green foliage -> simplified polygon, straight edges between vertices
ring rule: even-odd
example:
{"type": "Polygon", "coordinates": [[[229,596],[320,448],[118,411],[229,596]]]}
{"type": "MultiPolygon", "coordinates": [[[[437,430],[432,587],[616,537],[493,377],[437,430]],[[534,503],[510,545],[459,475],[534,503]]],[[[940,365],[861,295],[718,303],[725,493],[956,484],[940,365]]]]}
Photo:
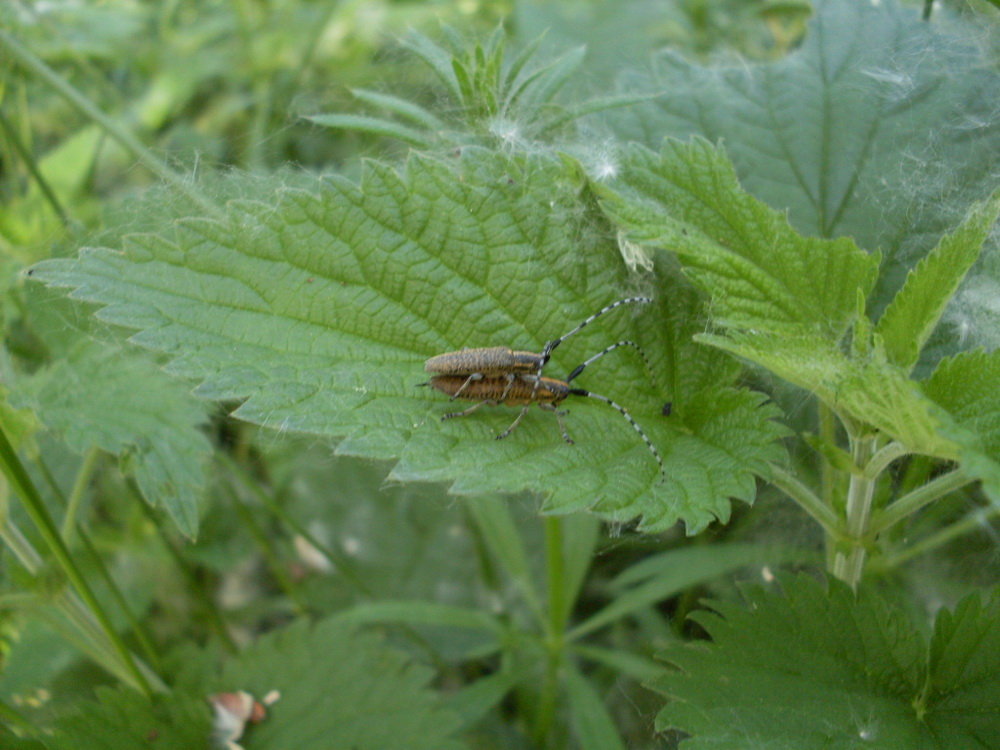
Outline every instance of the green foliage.
{"type": "MultiPolygon", "coordinates": [[[[715,518],[728,517],[728,496],[753,500],[753,473],[764,474],[767,461],[781,459],[775,439],[783,433],[758,395],[730,390],[726,369],[691,394],[669,380],[652,394],[637,358],[595,367],[587,385],[626,404],[663,452],[678,455],[677,468],[663,485],[643,442],[611,409],[587,402],[574,406],[570,427],[578,445],[565,446],[550,420],[534,419],[503,444],[489,441],[512,416],[504,413],[439,423],[443,401],[417,386],[425,358],[464,347],[505,345],[533,351],[627,291],[629,281],[605,243],[569,258],[566,254],[588,223],[574,214],[574,186],[560,162],[540,158],[513,162],[474,150],[459,165],[414,157],[404,174],[373,164],[359,186],[337,178],[319,195],[289,189],[278,204],[233,203],[228,222],[185,221],[175,243],[150,235],[127,238],[124,252],[92,248],[76,259],[46,261],[32,269],[32,276],[49,284],[75,288],[74,297],[101,304],[103,321],[140,329],[132,341],[175,355],[169,371],[199,380],[200,396],[243,402],[234,414],[242,419],[282,430],[341,437],[340,454],[400,459],[391,476],[399,480],[449,481],[459,494],[536,489],[548,494],[546,507],[564,512],[588,507],[622,521],[641,515],[647,528],[665,528],[681,517],[693,533],[715,518]],[[679,417],[666,421],[659,411],[672,393],[679,417]]],[[[706,372],[711,357],[689,344],[668,352],[662,329],[649,317],[635,329],[657,371],[706,372]]],[[[607,325],[592,326],[560,348],[555,366],[564,371],[615,340],[612,333],[629,329],[621,314],[607,325]]]]}
{"type": "MultiPolygon", "coordinates": [[[[721,154],[699,140],[688,146],[668,141],[659,156],[638,145],[626,154],[618,193],[610,193],[605,203],[608,213],[634,242],[665,246],[677,253],[688,276],[711,296],[711,317],[719,331],[694,337],[761,365],[785,379],[810,391],[850,424],[855,435],[871,428],[902,443],[909,451],[949,459],[959,458],[959,446],[939,429],[943,420],[950,419],[932,404],[906,376],[965,273],[977,257],[1000,210],[1000,194],[973,209],[961,226],[941,240],[938,247],[915,269],[871,334],[862,301],[874,289],[876,257],[865,255],[846,238],[830,241],[798,236],[778,213],[739,191],[735,175],[721,154]],[[852,353],[845,353],[845,333],[853,325],[852,353]]],[[[996,399],[977,390],[985,415],[996,412],[996,399]]],[[[989,432],[981,432],[962,441],[979,446],[989,432]]],[[[1000,453],[986,454],[979,450],[977,456],[995,464],[1000,460],[1000,453]]],[[[993,469],[971,471],[971,477],[995,476],[993,469]]],[[[952,387],[963,390],[967,384],[949,380],[952,387]]],[[[988,418],[980,424],[988,430],[993,426],[988,418]]],[[[939,384],[934,393],[947,400],[939,384]]]]}
{"type": "Polygon", "coordinates": [[[783,216],[742,191],[730,164],[722,152],[699,140],[690,145],[668,140],[659,155],[637,145],[623,153],[621,184],[627,192],[606,202],[609,214],[636,242],[669,248],[681,258],[689,277],[712,295],[712,318],[721,326],[743,330],[760,328],[780,335],[811,331],[838,341],[855,318],[858,294],[866,298],[873,288],[879,258],[862,253],[849,239],[819,240],[798,236],[783,216]]]}
{"type": "Polygon", "coordinates": [[[905,284],[879,320],[876,331],[884,343],[888,359],[905,371],[915,365],[920,353],[966,274],[978,257],[981,248],[1000,209],[1000,193],[997,193],[991,203],[985,206],[976,206],[971,214],[956,231],[942,238],[935,249],[918,263],[908,276],[905,284]]]}
{"type": "Polygon", "coordinates": [[[702,612],[693,616],[711,635],[711,645],[676,645],[663,655],[677,669],[663,673],[654,686],[671,698],[657,718],[658,729],[677,728],[695,736],[682,745],[687,750],[725,746],[752,746],[782,748],[867,748],[873,744],[886,749],[989,747],[1000,733],[1000,715],[995,697],[1000,686],[1000,596],[995,592],[985,605],[977,592],[969,595],[952,611],[939,612],[929,648],[917,629],[903,614],[869,590],[855,596],[842,582],[830,581],[829,590],[805,575],[782,579],[784,597],[759,587],[744,587],[745,608],[730,602],[711,602],[714,613],[702,612]]]}
{"type": "Polygon", "coordinates": [[[996,584],[996,520],[1000,512],[1000,423],[996,238],[999,75],[985,53],[992,15],[931,16],[897,3],[818,2],[807,28],[803,3],[517,2],[503,32],[491,4],[476,22],[495,31],[477,43],[466,29],[424,33],[431,4],[138,5],[111,1],[99,7],[0,7],[3,91],[0,238],[4,335],[0,446],[3,638],[0,744],[16,747],[204,747],[212,733],[207,695],[240,689],[283,695],[239,742],[252,747],[655,747],[650,715],[684,747],[989,747],[997,732],[998,600],[974,592],[996,584]],[[533,407],[506,441],[493,440],[519,413],[508,403],[442,422],[461,407],[422,384],[426,358],[467,347],[506,346],[534,352],[616,299],[636,294],[655,301],[611,311],[560,344],[544,372],[556,378],[612,346],[571,383],[622,403],[665,459],[666,481],[643,441],[614,408],[575,393],[564,400],[567,446],[554,415],[533,407]],[[777,573],[786,596],[740,580],[771,581],[777,567],[825,565],[831,585],[777,573]],[[387,138],[420,150],[362,162],[360,151],[387,138]],[[221,175],[201,163],[202,155],[254,170],[221,175]],[[319,168],[327,177],[273,168],[287,159],[319,168]],[[380,40],[406,25],[414,29],[387,55],[380,40]],[[946,602],[928,639],[915,624],[946,602]],[[219,405],[208,440],[204,435],[208,402],[219,405]],[[199,163],[194,180],[169,165],[199,163]]]}
{"type": "Polygon", "coordinates": [[[615,133],[657,149],[664,135],[686,139],[693,134],[724,143],[745,189],[788,214],[793,225],[803,233],[825,237],[853,237],[860,247],[885,253],[888,265],[879,293],[892,293],[907,265],[928,251],[942,230],[957,223],[969,204],[991,192],[1000,153],[996,131],[976,126],[994,120],[990,110],[1000,91],[1000,80],[989,65],[979,66],[973,27],[924,22],[913,9],[900,2],[862,3],[819,0],[801,48],[778,62],[700,66],[671,51],[660,54],[651,73],[627,74],[628,91],[656,96],[645,103],[613,113],[615,133]]]}
{"type": "Polygon", "coordinates": [[[182,384],[164,377],[150,360],[136,356],[122,356],[120,349],[81,341],[56,363],[18,382],[12,401],[18,405],[31,407],[45,426],[62,433],[68,446],[82,455],[94,447],[119,456],[124,473],[134,475],[142,494],[152,505],[162,505],[183,533],[193,539],[198,529],[197,501],[206,486],[205,465],[211,447],[199,428],[206,420],[203,406],[191,398],[182,384]]]}
{"type": "Polygon", "coordinates": [[[126,747],[141,747],[151,744],[171,750],[183,750],[205,745],[205,738],[211,735],[210,715],[204,699],[189,695],[168,697],[151,702],[139,694],[126,688],[101,688],[97,690],[98,701],[89,703],[78,713],[61,721],[61,734],[49,741],[51,747],[57,750],[109,750],[126,747]]]}
{"type": "Polygon", "coordinates": [[[276,689],[281,698],[269,708],[265,721],[247,726],[247,747],[293,747],[310,750],[383,748],[389,746],[457,750],[465,745],[453,738],[458,725],[457,716],[440,707],[440,698],[426,687],[433,672],[390,648],[373,635],[357,633],[353,628],[329,619],[313,624],[299,620],[264,637],[238,657],[224,660],[217,675],[188,683],[191,676],[210,673],[214,665],[213,650],[184,654],[187,677],[173,695],[149,701],[126,689],[99,690],[99,702],[85,704],[60,722],[60,734],[52,746],[56,750],[144,747],[188,748],[203,747],[212,727],[208,696],[218,692],[245,690],[259,699],[276,689]]]}
{"type": "Polygon", "coordinates": [[[933,410],[942,425],[941,432],[957,444],[961,463],[970,476],[981,479],[984,489],[996,503],[1000,500],[1000,415],[1000,396],[995,385],[1000,374],[1000,354],[973,350],[942,361],[924,385],[924,392],[941,410],[933,410]]]}
{"type": "Polygon", "coordinates": [[[509,150],[521,150],[564,125],[589,114],[627,106],[643,100],[644,96],[609,96],[594,98],[574,106],[561,106],[556,101],[557,96],[583,62],[585,48],[579,47],[545,64],[539,64],[535,59],[542,37],[525,46],[512,61],[505,60],[505,35],[499,27],[486,43],[467,51],[465,40],[453,30],[445,29],[445,48],[422,34],[411,32],[404,43],[405,47],[429,69],[447,96],[446,118],[440,118],[419,103],[362,89],[352,91],[358,100],[418,126],[419,131],[396,120],[340,113],[310,115],[309,120],[323,126],[395,138],[418,148],[444,150],[458,146],[482,145],[509,150]]]}

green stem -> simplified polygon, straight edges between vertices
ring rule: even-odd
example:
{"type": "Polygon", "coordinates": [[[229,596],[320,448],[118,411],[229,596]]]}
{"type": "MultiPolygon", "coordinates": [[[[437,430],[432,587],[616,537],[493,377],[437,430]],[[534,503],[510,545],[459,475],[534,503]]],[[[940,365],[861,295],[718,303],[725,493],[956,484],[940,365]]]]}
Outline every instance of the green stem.
{"type": "Polygon", "coordinates": [[[873,518],[870,527],[870,534],[878,534],[923,508],[930,503],[972,482],[959,468],[940,476],[898,499],[873,518]]]}
{"type": "Polygon", "coordinates": [[[1000,506],[991,504],[967,515],[961,520],[910,546],[898,553],[884,556],[883,564],[886,569],[891,569],[897,567],[913,558],[933,550],[964,534],[979,529],[984,529],[991,518],[1000,515],[1000,506]]]}
{"type": "Polygon", "coordinates": [[[141,494],[133,479],[129,479],[128,484],[139,509],[148,519],[192,592],[195,592],[205,611],[209,622],[219,637],[222,644],[230,653],[236,654],[239,650],[228,629],[225,619],[219,610],[212,596],[206,589],[202,581],[193,570],[185,558],[165,532],[162,522],[158,519],[141,494]]]}
{"type": "MultiPolygon", "coordinates": [[[[63,633],[65,638],[109,672],[128,684],[133,684],[131,675],[122,669],[122,662],[116,656],[114,647],[107,635],[77,595],[71,591],[61,590],[50,595],[45,601],[62,613],[64,620],[56,618],[55,627],[63,633]]],[[[0,525],[0,539],[30,575],[37,577],[44,572],[45,561],[16,525],[8,519],[0,525]]],[[[19,602],[12,597],[4,597],[4,607],[36,605],[39,597],[24,595],[27,601],[19,602]]],[[[146,675],[159,691],[166,691],[165,687],[153,671],[140,664],[146,675]]],[[[0,477],[0,483],[6,484],[0,477]]]]}
{"type": "Polygon", "coordinates": [[[294,607],[297,614],[301,615],[306,613],[308,609],[305,603],[301,600],[296,587],[287,573],[285,567],[271,542],[258,525],[249,510],[239,497],[238,492],[230,491],[236,511],[244,525],[254,538],[273,577],[289,600],[294,603],[294,607]]]}
{"type": "Polygon", "coordinates": [[[287,513],[280,503],[261,487],[260,483],[254,480],[240,463],[226,452],[217,452],[215,458],[223,464],[237,481],[272,513],[322,554],[334,567],[339,575],[355,587],[359,593],[371,597],[374,593],[358,572],[354,560],[338,546],[326,546],[296,519],[287,513]]]}
{"type": "Polygon", "coordinates": [[[834,575],[855,588],[860,580],[866,557],[865,541],[868,537],[868,529],[871,516],[872,502],[875,486],[875,479],[867,477],[863,468],[868,466],[874,455],[877,443],[874,437],[859,438],[851,436],[851,453],[856,470],[850,476],[846,509],[846,535],[851,545],[850,549],[837,552],[834,559],[833,570],[834,575]]]}
{"type": "MultiPolygon", "coordinates": [[[[836,519],[836,526],[823,525],[826,530],[824,537],[824,553],[828,568],[832,565],[835,554],[835,535],[832,529],[841,527],[841,521],[834,511],[835,488],[838,480],[838,475],[832,462],[821,454],[819,458],[820,462],[819,472],[820,480],[820,500],[823,508],[833,514],[836,519]]],[[[818,410],[819,436],[825,445],[836,446],[837,422],[834,412],[823,401],[818,400],[818,410]]]]}
{"type": "Polygon", "coordinates": [[[772,473],[772,483],[797,503],[815,520],[821,525],[828,536],[837,538],[841,533],[841,522],[834,511],[820,500],[811,490],[782,467],[772,464],[770,468],[772,473]]]}
{"type": "Polygon", "coordinates": [[[563,519],[548,515],[544,520],[548,598],[548,608],[544,641],[546,652],[545,674],[539,698],[538,709],[535,715],[534,737],[538,746],[546,746],[556,718],[559,688],[559,673],[565,650],[566,611],[564,555],[563,546],[563,519]]]}
{"type": "Polygon", "coordinates": [[[12,35],[0,29],[0,44],[16,62],[39,77],[86,117],[100,125],[110,136],[161,179],[184,195],[201,209],[216,218],[221,218],[225,215],[218,206],[203,196],[181,175],[177,173],[145,147],[133,134],[99,109],[45,63],[17,41],[12,35]]]}
{"type": "Polygon", "coordinates": [[[563,549],[563,519],[555,516],[545,516],[544,525],[546,552],[546,563],[548,599],[548,639],[561,638],[566,629],[565,564],[563,549]]]}
{"type": "Polygon", "coordinates": [[[88,451],[79,469],[65,509],[61,531],[62,538],[68,546],[72,544],[72,537],[80,504],[92,478],[96,463],[101,453],[100,449],[95,446],[88,451]]]}
{"type": "MultiPolygon", "coordinates": [[[[827,445],[836,445],[836,420],[833,412],[823,401],[818,401],[819,431],[819,437],[827,445]]],[[[829,508],[833,507],[834,490],[836,481],[836,473],[832,464],[821,456],[820,471],[821,493],[821,499],[825,507],[829,508]]]]}
{"type": "MultiPolygon", "coordinates": [[[[129,622],[132,636],[136,638],[143,654],[154,670],[158,670],[159,656],[152,644],[152,639],[129,605],[125,596],[111,575],[106,565],[91,541],[84,527],[78,521],[74,527],[75,533],[92,559],[94,568],[104,581],[110,593],[129,622]]],[[[68,503],[61,488],[43,458],[39,456],[36,460],[36,466],[46,483],[53,498],[65,509],[68,503]]],[[[95,455],[99,456],[102,451],[96,450],[95,455]]],[[[82,473],[78,473],[77,485],[82,473]]],[[[64,529],[64,540],[67,534],[64,529]]]]}
{"type": "Polygon", "coordinates": [[[0,462],[2,470],[45,543],[69,579],[86,608],[96,617],[107,640],[116,653],[125,671],[134,680],[134,685],[148,697],[152,695],[153,689],[145,674],[139,669],[133,656],[120,637],[103,608],[72,558],[57,529],[39,493],[9,441],[4,430],[0,427],[0,462]]]}
{"type": "Polygon", "coordinates": [[[34,158],[23,143],[14,129],[8,122],[6,117],[0,111],[0,129],[5,135],[7,140],[20,158],[38,186],[44,198],[48,202],[64,228],[71,228],[71,220],[46,179],[39,169],[34,158]]]}
{"type": "Polygon", "coordinates": [[[892,462],[904,456],[909,455],[910,451],[901,443],[897,441],[892,441],[876,452],[875,454],[864,468],[865,477],[874,481],[885,471],[892,462]]]}

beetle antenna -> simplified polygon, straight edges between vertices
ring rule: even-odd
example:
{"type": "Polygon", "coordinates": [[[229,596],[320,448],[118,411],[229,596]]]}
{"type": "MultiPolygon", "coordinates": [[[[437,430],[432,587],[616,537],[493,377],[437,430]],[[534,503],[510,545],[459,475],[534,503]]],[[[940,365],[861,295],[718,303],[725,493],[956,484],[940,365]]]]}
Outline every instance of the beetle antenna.
{"type": "Polygon", "coordinates": [[[592,398],[603,402],[609,405],[618,411],[641,437],[659,465],[662,479],[661,482],[666,479],[665,465],[660,454],[642,428],[635,421],[626,409],[610,399],[604,396],[579,388],[570,388],[569,394],[592,398]]]}
{"type": "Polygon", "coordinates": [[[655,378],[653,369],[649,360],[642,348],[635,342],[628,340],[622,340],[608,347],[599,353],[593,356],[575,368],[565,380],[565,382],[570,382],[581,374],[585,368],[605,355],[623,346],[630,346],[636,349],[645,362],[653,386],[655,389],[655,378]]]}
{"type": "Polygon", "coordinates": [[[617,301],[603,308],[586,319],[574,328],[553,341],[547,342],[542,352],[543,365],[547,361],[553,350],[566,339],[577,333],[602,315],[615,309],[623,305],[633,303],[650,303],[654,300],[650,297],[639,296],[626,298],[617,301]]]}

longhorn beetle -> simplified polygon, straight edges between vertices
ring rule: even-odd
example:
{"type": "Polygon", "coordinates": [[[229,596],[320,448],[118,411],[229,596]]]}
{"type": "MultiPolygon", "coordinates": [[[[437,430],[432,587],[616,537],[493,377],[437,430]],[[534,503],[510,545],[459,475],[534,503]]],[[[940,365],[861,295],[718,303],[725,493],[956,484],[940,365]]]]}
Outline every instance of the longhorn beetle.
{"type": "Polygon", "coordinates": [[[642,438],[660,466],[661,474],[666,477],[662,458],[645,433],[624,407],[601,395],[569,385],[586,367],[607,354],[623,346],[633,346],[643,358],[652,378],[652,368],[644,352],[635,342],[627,340],[618,341],[576,367],[565,380],[543,377],[542,372],[556,347],[600,316],[622,305],[632,303],[649,303],[653,299],[646,297],[632,297],[620,300],[605,307],[562,336],[545,344],[541,353],[498,347],[467,349],[435,356],[425,362],[425,370],[436,374],[426,384],[450,396],[451,400],[458,398],[478,402],[464,411],[445,414],[442,419],[468,415],[484,404],[496,405],[501,403],[523,407],[512,424],[496,438],[501,440],[513,432],[533,402],[556,415],[563,439],[570,444],[574,442],[567,434],[558,405],[570,395],[594,398],[616,408],[642,438]]]}

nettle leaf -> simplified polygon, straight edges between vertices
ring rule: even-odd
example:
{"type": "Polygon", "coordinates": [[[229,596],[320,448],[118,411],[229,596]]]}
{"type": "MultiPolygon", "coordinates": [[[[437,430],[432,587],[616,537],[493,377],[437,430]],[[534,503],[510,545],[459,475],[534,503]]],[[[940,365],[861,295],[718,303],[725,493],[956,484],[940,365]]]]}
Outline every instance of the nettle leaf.
{"type": "Polygon", "coordinates": [[[124,471],[133,475],[142,494],[151,504],[163,507],[186,536],[195,537],[198,527],[198,502],[206,483],[205,467],[212,447],[200,428],[206,420],[205,410],[183,384],[165,376],[147,357],[124,353],[112,346],[81,341],[51,366],[14,382],[13,401],[32,408],[46,427],[62,432],[69,447],[82,455],[94,447],[119,456],[124,471]]]}
{"type": "Polygon", "coordinates": [[[712,295],[712,317],[723,326],[738,328],[760,328],[773,332],[815,330],[838,340],[856,316],[858,290],[867,295],[874,286],[879,261],[858,249],[850,239],[826,240],[802,237],[790,227],[786,217],[742,191],[726,154],[699,138],[685,144],[668,138],[659,154],[637,145],[625,150],[617,194],[609,196],[604,204],[607,211],[635,243],[666,247],[680,256],[688,276],[712,295]]]}
{"type": "Polygon", "coordinates": [[[134,690],[124,687],[115,688],[97,687],[97,702],[81,702],[79,712],[59,720],[56,734],[48,739],[47,746],[52,750],[115,750],[151,747],[167,750],[183,750],[210,747],[211,718],[205,697],[175,694],[157,697],[153,703],[134,690]]]}
{"type": "Polygon", "coordinates": [[[1000,212],[1000,191],[996,191],[989,202],[975,206],[963,223],[953,232],[944,236],[935,249],[920,262],[908,276],[905,284],[881,317],[876,330],[883,339],[889,359],[908,372],[916,363],[920,353],[966,274],[978,257],[991,228],[1000,212]]]}
{"type": "Polygon", "coordinates": [[[988,352],[973,349],[942,361],[932,375],[923,384],[924,393],[940,409],[933,412],[942,425],[941,432],[956,443],[963,470],[970,476],[982,481],[984,489],[994,502],[1000,502],[1000,388],[1000,351],[988,352]]]}
{"type": "Polygon", "coordinates": [[[669,50],[656,58],[652,72],[630,73],[621,86],[627,91],[660,96],[608,116],[618,137],[657,148],[666,135],[685,140],[694,134],[724,144],[747,191],[788,212],[792,223],[802,233],[826,237],[850,236],[868,250],[882,249],[892,267],[880,279],[879,298],[887,302],[914,257],[927,253],[944,230],[957,224],[970,204],[993,191],[1000,162],[1000,136],[994,104],[1000,97],[1000,76],[975,45],[981,31],[942,13],[925,23],[916,7],[889,0],[877,3],[818,0],[801,47],[780,61],[760,63],[739,62],[702,67],[669,50]]]}
{"type": "Polygon", "coordinates": [[[957,443],[940,431],[941,416],[932,414],[935,405],[923,396],[917,383],[908,379],[900,368],[888,362],[883,351],[877,349],[864,359],[852,359],[844,355],[836,343],[818,335],[732,332],[726,335],[700,335],[696,339],[757,363],[786,380],[812,392],[838,414],[849,417],[859,424],[867,424],[900,441],[912,452],[953,460],[958,458],[957,443]]]}
{"type": "Polygon", "coordinates": [[[285,747],[300,750],[326,750],[330,748],[375,749],[394,747],[435,750],[459,750],[465,745],[455,737],[460,727],[459,717],[443,707],[444,700],[428,687],[435,673],[402,653],[386,646],[378,636],[360,631],[331,617],[316,624],[301,620],[281,630],[265,636],[225,666],[216,684],[221,690],[246,690],[259,697],[274,689],[281,693],[281,699],[270,708],[268,720],[252,728],[252,747],[285,747]]]}
{"type": "Polygon", "coordinates": [[[711,296],[710,314],[719,332],[696,334],[695,339],[759,364],[784,379],[813,393],[839,415],[872,427],[902,442],[911,451],[956,461],[969,438],[959,441],[939,428],[952,419],[940,411],[907,374],[959,280],[979,250],[1000,208],[996,199],[974,210],[960,227],[942,240],[940,249],[918,268],[885,316],[884,327],[873,334],[864,312],[863,300],[874,288],[877,259],[862,252],[848,239],[833,241],[801,237],[790,227],[784,217],[741,191],[724,154],[700,139],[686,145],[668,139],[659,155],[639,146],[626,153],[616,194],[607,190],[604,205],[609,216],[622,227],[630,241],[666,247],[677,254],[687,275],[711,296]],[[853,323],[855,347],[848,354],[844,338],[853,323]],[[881,335],[888,336],[892,347],[888,352],[881,335]]]}
{"type": "Polygon", "coordinates": [[[613,508],[615,518],[649,513],[657,529],[682,518],[693,533],[722,513],[718,488],[733,487],[735,496],[748,498],[754,469],[783,456],[774,409],[753,395],[712,400],[700,394],[732,385],[735,367],[710,368],[719,356],[678,338],[678,319],[670,312],[675,295],[690,309],[693,292],[664,271],[657,305],[632,305],[603,317],[560,346],[545,372],[561,377],[592,355],[622,338],[640,342],[649,357],[658,383],[653,388],[641,358],[625,349],[592,365],[575,383],[625,405],[666,459],[668,478],[661,484],[657,462],[627,422],[605,404],[579,397],[567,401],[567,428],[577,445],[564,444],[553,416],[535,409],[506,441],[494,441],[517,414],[510,408],[484,408],[469,417],[441,422],[441,415],[458,409],[438,392],[416,386],[427,379],[422,363],[431,356],[468,347],[504,345],[535,352],[607,304],[636,292],[613,242],[602,241],[581,200],[578,178],[557,159],[533,158],[517,162],[469,148],[458,163],[413,157],[403,175],[382,164],[369,163],[360,186],[339,178],[329,180],[320,194],[288,189],[262,203],[230,203],[228,222],[194,219],[181,222],[174,242],[153,234],[128,238],[121,250],[87,249],[78,258],[41,262],[31,273],[50,285],[74,288],[73,297],[99,304],[102,320],[140,330],[131,340],[172,356],[166,370],[201,382],[196,392],[206,398],[241,401],[235,416],[275,429],[340,437],[338,453],[397,460],[391,479],[451,482],[453,493],[541,490],[547,509],[613,508]],[[724,482],[675,470],[671,456],[682,445],[685,469],[698,464],[727,476],[724,482]],[[697,430],[685,422],[685,401],[700,398],[697,430]],[[665,402],[677,402],[678,414],[664,417],[665,402]]]}
{"type": "Polygon", "coordinates": [[[79,712],[62,720],[52,746],[58,750],[94,750],[147,747],[202,748],[214,747],[209,694],[245,691],[259,699],[276,690],[280,695],[260,723],[248,725],[240,744],[247,748],[295,748],[299,750],[329,750],[333,748],[360,750],[394,747],[458,750],[465,746],[455,738],[461,724],[457,715],[443,708],[441,697],[428,687],[434,672],[385,645],[377,636],[361,633],[351,626],[329,618],[315,625],[301,620],[265,636],[235,658],[223,664],[217,676],[209,677],[217,663],[215,650],[186,653],[185,676],[169,696],[159,696],[152,704],[133,690],[99,688],[99,703],[81,704],[79,712]]]}
{"type": "Polygon", "coordinates": [[[714,612],[699,612],[693,616],[709,633],[712,643],[678,644],[663,654],[675,669],[664,673],[652,686],[671,698],[657,717],[658,729],[676,728],[693,736],[681,744],[688,750],[713,747],[830,748],[926,748],[989,747],[1000,732],[1000,713],[996,699],[1000,686],[1000,596],[995,592],[987,605],[974,593],[950,612],[942,610],[937,619],[929,652],[917,628],[876,594],[864,588],[856,597],[845,584],[831,580],[828,591],[811,577],[783,578],[784,596],[755,586],[744,589],[745,608],[733,603],[711,602],[714,612]]]}

